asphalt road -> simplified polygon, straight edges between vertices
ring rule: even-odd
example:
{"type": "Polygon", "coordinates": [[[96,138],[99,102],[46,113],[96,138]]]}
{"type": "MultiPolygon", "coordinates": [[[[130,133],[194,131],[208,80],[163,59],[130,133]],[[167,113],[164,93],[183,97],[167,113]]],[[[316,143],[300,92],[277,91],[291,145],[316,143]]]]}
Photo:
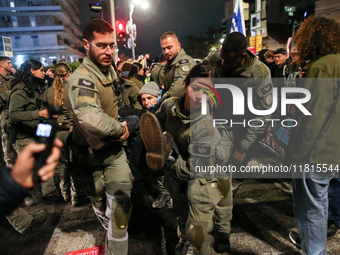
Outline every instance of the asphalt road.
{"type": "MultiPolygon", "coordinates": [[[[293,217],[290,180],[274,179],[247,179],[235,195],[232,225],[232,231],[230,240],[232,249],[229,254],[260,255],[278,254],[283,251],[290,251],[301,255],[301,251],[290,242],[288,236],[289,231],[296,228],[293,217]]],[[[38,205],[29,207],[24,205],[21,206],[30,213],[45,208],[48,213],[48,218],[40,227],[35,229],[27,235],[23,236],[16,232],[6,219],[0,221],[0,254],[13,255],[23,254],[46,255],[64,255],[68,252],[103,245],[105,238],[105,232],[93,212],[91,205],[88,203],[78,208],[72,208],[71,203],[64,203],[61,198],[42,199],[38,189],[34,191],[39,200],[38,205]]],[[[176,231],[176,218],[170,204],[159,210],[151,209],[152,198],[144,193],[140,185],[135,184],[132,195],[133,211],[129,228],[129,255],[151,255],[172,254],[174,246],[177,242],[176,231]]],[[[340,235],[327,242],[328,255],[340,255],[340,235]]],[[[254,164],[266,163],[267,161],[280,163],[272,155],[262,153],[249,163],[254,164]]]]}

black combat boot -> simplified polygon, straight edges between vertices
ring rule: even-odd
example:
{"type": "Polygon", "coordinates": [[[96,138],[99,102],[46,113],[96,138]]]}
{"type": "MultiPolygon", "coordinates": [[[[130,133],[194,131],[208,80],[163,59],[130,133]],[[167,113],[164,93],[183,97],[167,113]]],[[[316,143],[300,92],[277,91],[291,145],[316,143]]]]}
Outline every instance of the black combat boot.
{"type": "Polygon", "coordinates": [[[148,113],[144,113],[141,118],[140,125],[140,130],[141,136],[147,151],[146,156],[147,165],[148,165],[150,169],[155,170],[161,170],[164,166],[166,160],[170,154],[172,150],[173,144],[173,138],[171,134],[167,132],[163,132],[157,118],[154,114],[148,113]]]}
{"type": "Polygon", "coordinates": [[[224,253],[230,251],[230,246],[229,235],[228,233],[218,232],[217,232],[214,243],[213,247],[216,253],[224,253]]]}
{"type": "Polygon", "coordinates": [[[190,243],[186,241],[185,241],[182,239],[180,239],[180,240],[175,247],[175,251],[174,254],[177,255],[186,255],[188,251],[188,249],[190,245],[190,243]]]}

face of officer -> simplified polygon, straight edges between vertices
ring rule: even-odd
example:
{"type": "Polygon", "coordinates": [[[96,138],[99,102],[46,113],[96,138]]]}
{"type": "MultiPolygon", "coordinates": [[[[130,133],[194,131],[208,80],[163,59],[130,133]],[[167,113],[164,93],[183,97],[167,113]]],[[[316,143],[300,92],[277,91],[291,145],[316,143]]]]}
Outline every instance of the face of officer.
{"type": "Polygon", "coordinates": [[[6,72],[5,76],[6,74],[7,76],[7,73],[11,71],[12,65],[9,59],[6,59],[2,61],[1,60],[0,65],[1,69],[5,71],[3,72],[6,72]]]}
{"type": "Polygon", "coordinates": [[[240,67],[244,64],[246,55],[247,55],[246,51],[237,53],[235,52],[225,52],[221,47],[220,51],[221,63],[222,66],[225,71],[229,72],[236,69],[240,67]]]}
{"type": "Polygon", "coordinates": [[[86,40],[88,39],[83,39],[85,49],[88,57],[92,62],[98,66],[101,71],[106,72],[109,68],[111,65],[113,59],[114,43],[114,34],[112,33],[108,33],[102,34],[95,32],[93,32],[94,39],[92,41],[86,40]]]}
{"type": "MultiPolygon", "coordinates": [[[[209,90],[207,86],[206,85],[213,87],[213,84],[211,78],[204,78],[198,77],[189,85],[185,87],[186,94],[185,103],[185,108],[190,111],[190,109],[192,110],[199,109],[201,106],[202,99],[202,95],[206,93],[202,89],[209,90]]],[[[209,98],[209,96],[208,95],[207,98],[207,102],[209,98]]]]}
{"type": "Polygon", "coordinates": [[[154,96],[149,94],[141,94],[142,105],[144,109],[149,109],[153,106],[151,105],[156,105],[157,103],[157,97],[154,96]]]}
{"type": "Polygon", "coordinates": [[[181,44],[179,43],[178,38],[170,35],[160,41],[162,50],[165,57],[168,61],[171,60],[175,59],[179,52],[181,48],[181,44]]]}
{"type": "Polygon", "coordinates": [[[279,67],[286,61],[286,55],[282,54],[275,54],[274,56],[274,60],[275,64],[279,67]]]}
{"type": "Polygon", "coordinates": [[[43,66],[40,67],[40,68],[36,70],[32,69],[31,70],[31,75],[41,79],[44,79],[45,77],[45,73],[43,69],[43,66]]]}

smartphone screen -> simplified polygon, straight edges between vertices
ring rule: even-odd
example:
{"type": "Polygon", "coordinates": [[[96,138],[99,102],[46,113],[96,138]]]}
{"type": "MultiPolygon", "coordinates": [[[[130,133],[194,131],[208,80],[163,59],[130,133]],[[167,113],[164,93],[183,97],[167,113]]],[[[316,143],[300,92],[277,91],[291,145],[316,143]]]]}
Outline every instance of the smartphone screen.
{"type": "Polygon", "coordinates": [[[43,123],[39,123],[37,127],[36,134],[37,136],[42,137],[50,137],[52,128],[53,127],[49,124],[43,123]]]}

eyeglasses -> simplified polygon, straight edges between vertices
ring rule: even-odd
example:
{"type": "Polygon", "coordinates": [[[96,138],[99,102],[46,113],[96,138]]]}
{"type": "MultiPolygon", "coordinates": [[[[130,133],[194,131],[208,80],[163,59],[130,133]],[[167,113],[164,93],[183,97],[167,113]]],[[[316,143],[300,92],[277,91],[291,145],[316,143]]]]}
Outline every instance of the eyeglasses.
{"type": "Polygon", "coordinates": [[[104,43],[100,43],[98,46],[94,44],[90,41],[87,42],[89,42],[96,48],[102,50],[107,50],[109,48],[112,50],[114,50],[116,47],[114,43],[108,44],[104,43]]]}
{"type": "Polygon", "coordinates": [[[274,56],[273,59],[280,59],[285,55],[276,55],[278,56],[274,56]]]}

